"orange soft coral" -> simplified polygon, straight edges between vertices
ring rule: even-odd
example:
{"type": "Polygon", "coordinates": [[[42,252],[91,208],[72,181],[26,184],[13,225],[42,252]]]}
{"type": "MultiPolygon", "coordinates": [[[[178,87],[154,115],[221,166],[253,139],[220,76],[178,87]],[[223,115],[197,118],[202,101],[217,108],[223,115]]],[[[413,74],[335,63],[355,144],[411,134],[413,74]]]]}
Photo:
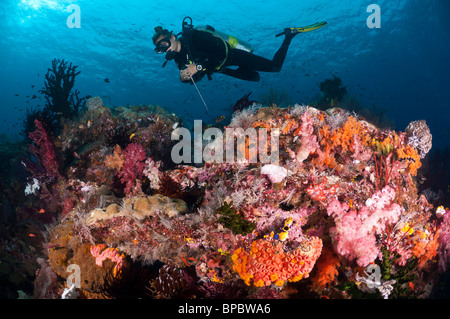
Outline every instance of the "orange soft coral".
{"type": "Polygon", "coordinates": [[[106,167],[114,169],[118,171],[123,167],[124,157],[124,156],[121,149],[119,145],[115,145],[113,155],[107,155],[105,159],[105,163],[106,167]]]}
{"type": "Polygon", "coordinates": [[[326,287],[335,282],[338,275],[338,271],[337,269],[340,265],[339,259],[332,251],[328,249],[324,249],[319,259],[318,258],[316,269],[317,271],[312,279],[312,287],[314,291],[321,293],[326,287]]]}
{"type": "Polygon", "coordinates": [[[369,145],[370,137],[364,124],[351,115],[341,127],[331,131],[329,126],[325,125],[319,129],[320,137],[320,143],[322,147],[321,151],[322,155],[314,161],[316,165],[324,165],[329,167],[337,165],[336,164],[333,157],[336,152],[355,152],[355,139],[359,139],[359,145],[365,146],[369,145]]]}
{"type": "Polygon", "coordinates": [[[248,286],[251,282],[258,287],[268,286],[272,284],[279,286],[283,286],[286,281],[294,282],[308,277],[310,272],[314,266],[315,262],[320,255],[322,248],[322,240],[317,237],[313,237],[309,240],[305,240],[300,247],[292,251],[285,253],[280,242],[273,242],[267,239],[260,239],[253,242],[249,253],[242,248],[236,249],[232,255],[233,269],[237,272],[248,286]]]}
{"type": "Polygon", "coordinates": [[[415,176],[417,175],[417,171],[421,166],[420,156],[416,149],[415,149],[409,145],[404,146],[406,147],[402,147],[398,149],[397,150],[397,155],[400,160],[407,160],[409,163],[408,167],[411,175],[415,176]]]}
{"type": "Polygon", "coordinates": [[[252,125],[253,128],[266,128],[269,133],[271,130],[271,126],[267,121],[261,120],[259,121],[255,121],[252,125]]]}
{"type": "MultiPolygon", "coordinates": [[[[293,119],[286,119],[286,120],[281,129],[281,133],[282,135],[286,135],[290,133],[290,132],[294,130],[298,127],[298,123],[293,119]]],[[[299,128],[294,132],[296,132],[301,128],[299,128]]],[[[294,133],[294,135],[299,135],[295,133],[294,133]]]]}
{"type": "Polygon", "coordinates": [[[421,239],[415,242],[412,248],[412,252],[415,257],[418,258],[418,267],[423,268],[428,261],[433,259],[437,255],[437,251],[439,247],[439,240],[438,242],[439,234],[439,230],[428,235],[426,233],[418,231],[418,235],[421,239]],[[432,236],[431,239],[427,237],[432,236]]]}
{"type": "Polygon", "coordinates": [[[336,147],[340,145],[342,147],[342,151],[349,151],[354,152],[353,142],[354,140],[354,136],[358,136],[360,139],[363,145],[366,145],[370,139],[363,124],[354,117],[350,116],[341,128],[337,129],[334,133],[332,139],[334,146],[336,147]]]}

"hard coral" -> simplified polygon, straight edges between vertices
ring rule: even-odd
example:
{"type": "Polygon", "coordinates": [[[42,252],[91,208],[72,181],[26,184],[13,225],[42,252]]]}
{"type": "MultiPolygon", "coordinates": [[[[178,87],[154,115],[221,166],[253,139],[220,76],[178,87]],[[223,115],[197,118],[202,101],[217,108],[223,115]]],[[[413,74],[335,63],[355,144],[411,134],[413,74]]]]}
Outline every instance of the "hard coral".
{"type": "Polygon", "coordinates": [[[116,204],[112,204],[103,209],[97,208],[89,212],[84,220],[88,225],[92,225],[99,221],[111,219],[117,217],[130,216],[135,219],[140,220],[153,216],[157,214],[161,214],[170,218],[186,213],[187,209],[188,209],[186,204],[183,200],[170,198],[159,194],[151,196],[144,196],[128,198],[124,200],[122,207],[116,204]]]}
{"type": "Polygon", "coordinates": [[[419,153],[421,158],[424,158],[429,151],[431,150],[432,146],[432,136],[429,128],[424,120],[419,121],[414,121],[409,124],[406,129],[406,132],[408,140],[408,144],[417,149],[419,153]]]}

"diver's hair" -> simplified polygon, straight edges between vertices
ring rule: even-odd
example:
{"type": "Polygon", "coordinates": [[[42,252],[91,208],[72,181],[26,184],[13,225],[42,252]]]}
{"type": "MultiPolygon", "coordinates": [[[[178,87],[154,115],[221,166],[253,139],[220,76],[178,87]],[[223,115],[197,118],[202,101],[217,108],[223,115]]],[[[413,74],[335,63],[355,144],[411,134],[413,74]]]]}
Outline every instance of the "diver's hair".
{"type": "Polygon", "coordinates": [[[164,36],[164,37],[173,35],[173,32],[166,29],[163,29],[162,26],[158,26],[154,28],[155,32],[155,33],[152,38],[154,44],[156,45],[156,42],[159,37],[164,36]]]}

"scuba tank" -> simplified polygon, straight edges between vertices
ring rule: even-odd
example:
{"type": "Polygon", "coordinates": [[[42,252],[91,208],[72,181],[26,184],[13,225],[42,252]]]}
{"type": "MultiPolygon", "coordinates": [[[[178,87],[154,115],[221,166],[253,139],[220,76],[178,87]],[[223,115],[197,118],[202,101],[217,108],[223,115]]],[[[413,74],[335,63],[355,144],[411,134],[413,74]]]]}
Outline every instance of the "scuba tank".
{"type": "Polygon", "coordinates": [[[237,49],[245,51],[252,53],[254,49],[249,43],[241,40],[233,36],[220,31],[209,25],[201,25],[194,28],[192,22],[192,18],[188,17],[184,17],[182,24],[183,31],[187,29],[192,29],[209,32],[220,38],[224,41],[228,43],[232,49],[237,49]],[[191,22],[187,22],[188,19],[191,22]]]}
{"type": "Polygon", "coordinates": [[[209,25],[201,25],[196,27],[193,29],[210,32],[216,35],[222,39],[229,44],[232,49],[237,49],[245,51],[252,53],[254,49],[249,43],[239,39],[231,35],[229,35],[224,32],[217,30],[213,27],[209,25]]]}

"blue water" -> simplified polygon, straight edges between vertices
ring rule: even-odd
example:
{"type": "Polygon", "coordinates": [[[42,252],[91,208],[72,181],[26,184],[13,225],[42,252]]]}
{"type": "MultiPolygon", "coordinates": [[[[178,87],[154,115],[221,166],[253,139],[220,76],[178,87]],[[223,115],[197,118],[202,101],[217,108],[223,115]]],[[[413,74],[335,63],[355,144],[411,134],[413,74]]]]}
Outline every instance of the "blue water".
{"type": "Polygon", "coordinates": [[[0,133],[20,138],[21,120],[27,107],[45,104],[38,92],[44,85],[44,76],[53,58],[65,59],[73,63],[82,72],[76,79],[75,88],[81,91],[81,95],[103,96],[106,104],[113,106],[132,104],[158,104],[185,118],[186,123],[195,119],[213,121],[219,114],[229,117],[233,104],[245,93],[253,90],[252,98],[256,99],[272,88],[287,91],[293,103],[309,103],[319,92],[319,83],[335,74],[341,78],[349,93],[359,98],[364,105],[384,108],[398,130],[404,130],[408,123],[414,120],[425,119],[432,130],[434,147],[445,147],[449,145],[450,121],[450,88],[448,78],[450,71],[450,0],[372,0],[368,1],[344,0],[269,0],[187,1],[99,0],[95,1],[19,0],[0,0],[0,106],[2,111],[0,133]],[[261,73],[261,82],[246,82],[218,74],[213,75],[213,81],[203,80],[197,84],[210,110],[208,114],[194,87],[180,82],[178,70],[171,61],[165,69],[160,68],[165,58],[154,53],[151,39],[155,25],[160,25],[177,33],[181,30],[181,20],[187,15],[191,16],[195,24],[208,24],[249,42],[256,48],[254,53],[271,59],[283,40],[274,36],[286,27],[307,25],[320,21],[327,21],[329,25],[319,30],[299,35],[293,40],[281,73],[261,73]],[[366,23],[368,17],[367,6],[373,3],[378,4],[381,9],[381,28],[369,29],[366,23]],[[80,6],[81,28],[68,28],[67,20],[71,13],[65,10],[72,3],[80,6]]]}

